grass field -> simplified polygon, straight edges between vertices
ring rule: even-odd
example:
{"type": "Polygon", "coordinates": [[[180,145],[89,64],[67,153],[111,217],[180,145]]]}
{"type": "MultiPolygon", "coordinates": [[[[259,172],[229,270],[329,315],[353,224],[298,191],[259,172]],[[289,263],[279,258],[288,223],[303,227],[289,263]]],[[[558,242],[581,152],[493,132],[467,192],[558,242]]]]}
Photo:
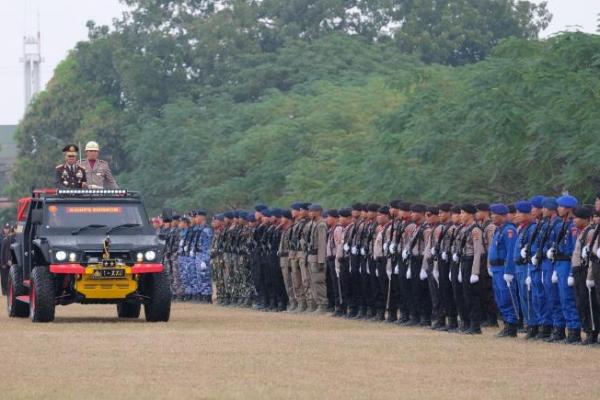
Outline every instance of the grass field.
{"type": "Polygon", "coordinates": [[[114,306],[71,306],[58,308],[56,322],[51,324],[33,324],[26,320],[8,319],[3,309],[0,319],[0,399],[96,399],[157,399],[161,398],[186,399],[283,399],[287,398],[332,399],[596,399],[600,399],[600,349],[526,342],[521,339],[494,339],[490,329],[478,337],[433,332],[422,328],[403,328],[372,323],[349,321],[320,316],[265,313],[203,305],[174,304],[170,322],[158,324],[116,319],[114,306]]]}

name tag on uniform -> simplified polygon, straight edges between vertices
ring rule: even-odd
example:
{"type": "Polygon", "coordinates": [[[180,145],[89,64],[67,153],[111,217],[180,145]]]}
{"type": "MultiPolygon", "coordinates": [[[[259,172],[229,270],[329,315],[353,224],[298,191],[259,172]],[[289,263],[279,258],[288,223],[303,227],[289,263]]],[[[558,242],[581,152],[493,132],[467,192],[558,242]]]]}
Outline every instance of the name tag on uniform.
{"type": "Polygon", "coordinates": [[[98,176],[102,176],[102,173],[101,172],[97,172],[96,175],[98,176]]]}

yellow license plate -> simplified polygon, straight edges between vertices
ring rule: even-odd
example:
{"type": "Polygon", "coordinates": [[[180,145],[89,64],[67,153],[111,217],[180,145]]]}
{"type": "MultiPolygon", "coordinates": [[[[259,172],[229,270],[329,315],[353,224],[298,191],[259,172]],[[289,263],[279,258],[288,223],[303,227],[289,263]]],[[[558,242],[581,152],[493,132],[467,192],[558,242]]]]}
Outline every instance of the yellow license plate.
{"type": "Polygon", "coordinates": [[[125,278],[125,269],[96,269],[91,276],[91,279],[120,279],[125,278]]]}

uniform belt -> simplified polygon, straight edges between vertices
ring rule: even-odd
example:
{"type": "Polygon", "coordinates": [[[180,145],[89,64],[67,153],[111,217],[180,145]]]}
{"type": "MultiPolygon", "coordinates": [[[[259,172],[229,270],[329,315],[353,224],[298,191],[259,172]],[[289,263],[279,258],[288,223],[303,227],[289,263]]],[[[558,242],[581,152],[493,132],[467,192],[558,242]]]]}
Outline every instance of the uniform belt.
{"type": "Polygon", "coordinates": [[[318,254],[317,250],[310,250],[306,253],[309,255],[316,255],[318,254]]]}
{"type": "Polygon", "coordinates": [[[283,252],[278,256],[283,257],[288,257],[289,255],[289,253],[287,252],[283,252]]]}
{"type": "Polygon", "coordinates": [[[554,261],[571,261],[571,257],[570,256],[562,255],[556,255],[554,259],[554,261]]]}
{"type": "Polygon", "coordinates": [[[503,266],[505,262],[505,260],[497,259],[495,260],[490,260],[490,265],[495,267],[499,266],[503,266]]]}

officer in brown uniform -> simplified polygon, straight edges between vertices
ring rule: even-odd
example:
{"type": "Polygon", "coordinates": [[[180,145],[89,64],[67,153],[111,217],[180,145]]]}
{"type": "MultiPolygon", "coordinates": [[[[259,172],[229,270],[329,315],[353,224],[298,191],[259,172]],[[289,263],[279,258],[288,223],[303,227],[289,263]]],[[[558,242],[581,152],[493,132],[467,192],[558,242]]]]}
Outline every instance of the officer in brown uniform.
{"type": "Polygon", "coordinates": [[[420,273],[420,279],[427,281],[429,294],[432,306],[432,319],[435,319],[435,323],[430,328],[437,329],[441,326],[445,325],[445,317],[442,308],[440,295],[439,272],[437,265],[434,261],[435,245],[441,232],[441,225],[439,223],[439,208],[434,206],[429,206],[426,214],[427,222],[427,227],[424,232],[425,249],[423,255],[423,260],[420,273]]]}
{"type": "Polygon", "coordinates": [[[317,204],[312,204],[309,209],[309,214],[311,219],[309,239],[307,245],[307,260],[310,273],[310,290],[312,297],[313,303],[316,307],[315,312],[320,313],[327,313],[326,267],[327,249],[327,227],[326,223],[322,217],[323,208],[317,204]]]}
{"type": "Polygon", "coordinates": [[[498,312],[494,297],[492,286],[492,279],[491,274],[487,271],[491,271],[487,255],[491,243],[495,233],[496,227],[491,221],[489,209],[489,204],[485,203],[476,203],[477,212],[475,216],[476,221],[484,233],[483,238],[485,269],[480,278],[482,305],[482,326],[487,327],[494,327],[498,326],[497,318],[498,312]]]}
{"type": "Polygon", "coordinates": [[[85,169],[86,173],[88,188],[93,189],[118,189],[117,183],[112,174],[110,167],[106,161],[98,159],[100,148],[97,142],[91,141],[86,144],[85,150],[86,158],[78,164],[85,169]]]}
{"type": "Polygon", "coordinates": [[[71,144],[64,147],[62,151],[63,151],[65,158],[65,162],[55,167],[55,186],[60,189],[64,189],[66,188],[70,189],[87,188],[87,182],[86,173],[85,169],[77,165],[77,157],[79,149],[76,145],[71,144]]]}
{"type": "Polygon", "coordinates": [[[290,242],[293,220],[291,211],[285,209],[282,214],[282,218],[283,222],[281,227],[282,231],[281,238],[279,244],[278,253],[280,262],[280,266],[284,284],[288,299],[287,311],[293,311],[297,306],[297,301],[294,293],[294,289],[292,281],[292,274],[289,256],[290,248],[290,242]]]}

